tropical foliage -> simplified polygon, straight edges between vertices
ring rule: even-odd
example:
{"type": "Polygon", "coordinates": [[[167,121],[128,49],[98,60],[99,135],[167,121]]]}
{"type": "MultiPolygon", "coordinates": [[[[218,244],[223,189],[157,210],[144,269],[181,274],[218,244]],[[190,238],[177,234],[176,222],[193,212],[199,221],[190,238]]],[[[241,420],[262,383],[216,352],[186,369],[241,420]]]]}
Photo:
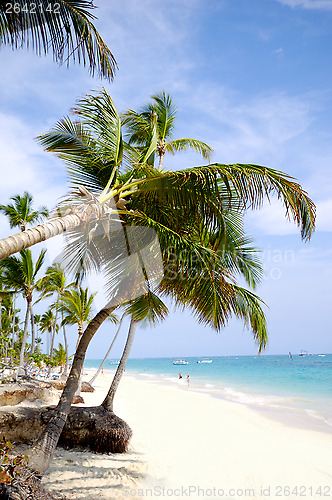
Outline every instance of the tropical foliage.
{"type": "Polygon", "coordinates": [[[33,223],[40,221],[43,218],[49,215],[48,211],[46,207],[41,207],[37,210],[34,210],[32,206],[33,202],[33,198],[31,194],[27,192],[24,192],[23,196],[17,195],[9,198],[14,202],[6,205],[0,205],[0,212],[1,212],[8,217],[10,226],[12,228],[16,227],[20,227],[21,231],[25,231],[27,225],[33,223]]]}
{"type": "Polygon", "coordinates": [[[51,52],[54,60],[60,64],[64,62],[68,64],[75,61],[89,68],[90,73],[109,79],[113,79],[116,66],[115,58],[92,22],[96,19],[92,12],[94,6],[92,0],[40,0],[36,3],[30,0],[15,0],[15,2],[0,2],[0,44],[8,45],[15,49],[25,46],[30,47],[39,55],[51,52]]]}
{"type": "Polygon", "coordinates": [[[159,158],[158,168],[162,169],[165,153],[168,152],[174,155],[176,152],[185,151],[192,149],[203,156],[209,162],[213,149],[205,143],[199,140],[186,138],[178,139],[171,139],[174,131],[177,109],[174,104],[170,95],[164,92],[152,96],[152,103],[147,104],[138,112],[130,109],[124,113],[122,123],[125,125],[128,132],[128,143],[133,146],[139,151],[144,152],[148,151],[152,143],[154,147],[146,161],[149,165],[154,165],[156,154],[159,158]]]}
{"type": "MultiPolygon", "coordinates": [[[[64,420],[77,387],[85,354],[90,341],[102,322],[120,305],[125,305],[127,314],[131,314],[131,325],[118,375],[103,404],[107,409],[111,408],[116,388],[130,351],[137,325],[144,321],[154,322],[168,314],[162,298],[167,297],[178,307],[190,309],[199,322],[220,331],[233,315],[238,317],[250,328],[260,351],[265,347],[267,339],[266,323],[261,300],[253,291],[262,277],[262,268],[258,253],[243,229],[244,210],[261,207],[263,199],[275,195],[281,199],[288,216],[299,225],[303,240],[310,239],[315,223],[315,207],[307,194],[296,181],[282,172],[256,165],[210,163],[206,165],[177,171],[163,170],[163,155],[192,147],[208,160],[211,149],[204,143],[190,139],[172,141],[175,111],[169,96],[164,93],[155,95],[148,115],[129,111],[120,117],[109,95],[105,90],[80,100],[74,111],[75,119],[64,118],[49,132],[38,138],[40,143],[67,163],[71,187],[79,189],[79,198],[74,190],[59,208],[58,218],[50,221],[37,231],[31,230],[29,245],[65,230],[69,241],[62,258],[66,268],[76,275],[78,283],[91,269],[105,272],[109,295],[112,300],[89,321],[93,297],[82,285],[58,294],[58,303],[53,310],[63,313],[62,324],[77,324],[79,333],[79,341],[65,389],[50,423],[30,451],[31,466],[41,474],[45,471],[64,424],[64,420]],[[156,246],[152,237],[147,236],[131,241],[131,228],[146,228],[157,237],[164,275],[143,258],[144,251],[156,246]],[[249,288],[238,286],[238,277],[244,278],[249,288]]],[[[25,245],[23,234],[0,244],[5,251],[15,251],[16,243],[25,245]]],[[[45,286],[44,296],[52,291],[45,286]]]]}

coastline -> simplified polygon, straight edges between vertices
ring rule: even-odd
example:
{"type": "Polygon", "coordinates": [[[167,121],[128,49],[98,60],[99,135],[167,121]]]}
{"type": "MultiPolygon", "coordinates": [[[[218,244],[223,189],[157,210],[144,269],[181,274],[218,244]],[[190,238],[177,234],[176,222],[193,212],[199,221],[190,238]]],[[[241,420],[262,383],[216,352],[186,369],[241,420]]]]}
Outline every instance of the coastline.
{"type": "MultiPolygon", "coordinates": [[[[235,498],[246,496],[253,498],[289,496],[287,488],[298,488],[298,495],[311,497],[332,496],[332,434],[321,428],[311,428],[298,416],[295,420],[282,410],[276,412],[250,408],[243,404],[232,402],[174,384],[164,384],[125,373],[115,400],[115,413],[129,423],[134,433],[129,453],[119,455],[99,455],[58,449],[54,460],[44,479],[46,486],[63,491],[69,498],[88,499],[96,498],[107,499],[120,497],[139,498],[143,496],[154,498],[162,496],[162,488],[168,489],[168,497],[185,496],[199,498],[210,489],[213,497],[228,496],[235,498]],[[325,488],[320,496],[317,488],[325,488]],[[232,495],[231,490],[239,494],[232,495]]],[[[112,370],[106,370],[95,382],[96,392],[83,394],[86,405],[99,405],[105,395],[112,376],[112,370]]],[[[85,370],[87,381],[92,372],[85,370]]]]}

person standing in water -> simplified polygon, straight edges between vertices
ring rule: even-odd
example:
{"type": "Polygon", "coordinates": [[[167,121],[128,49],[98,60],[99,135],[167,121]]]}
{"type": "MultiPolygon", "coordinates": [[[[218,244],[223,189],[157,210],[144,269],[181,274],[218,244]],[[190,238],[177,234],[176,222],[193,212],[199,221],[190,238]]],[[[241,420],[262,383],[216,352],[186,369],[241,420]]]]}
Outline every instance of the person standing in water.
{"type": "Polygon", "coordinates": [[[188,387],[190,382],[190,377],[191,376],[187,375],[187,381],[188,387]]]}

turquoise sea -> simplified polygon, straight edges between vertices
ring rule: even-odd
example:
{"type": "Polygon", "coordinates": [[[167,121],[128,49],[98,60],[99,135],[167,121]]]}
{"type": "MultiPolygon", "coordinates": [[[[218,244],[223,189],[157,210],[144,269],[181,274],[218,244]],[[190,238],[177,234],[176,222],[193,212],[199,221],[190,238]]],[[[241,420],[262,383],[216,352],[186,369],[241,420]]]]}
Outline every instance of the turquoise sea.
{"type": "MultiPolygon", "coordinates": [[[[304,416],[317,424],[321,424],[328,430],[332,432],[332,354],[318,354],[302,356],[294,354],[291,359],[287,356],[279,355],[211,357],[212,363],[198,363],[202,358],[186,358],[188,365],[173,365],[174,358],[159,358],[129,359],[126,371],[136,376],[160,383],[177,384],[187,389],[186,378],[190,374],[190,390],[208,392],[211,396],[218,397],[255,407],[264,410],[280,411],[286,409],[298,416],[304,416]],[[182,382],[178,380],[180,371],[183,376],[182,382]]],[[[84,364],[85,368],[97,368],[101,360],[86,360],[84,364]]],[[[105,369],[115,369],[114,359],[106,362],[105,369]]]]}

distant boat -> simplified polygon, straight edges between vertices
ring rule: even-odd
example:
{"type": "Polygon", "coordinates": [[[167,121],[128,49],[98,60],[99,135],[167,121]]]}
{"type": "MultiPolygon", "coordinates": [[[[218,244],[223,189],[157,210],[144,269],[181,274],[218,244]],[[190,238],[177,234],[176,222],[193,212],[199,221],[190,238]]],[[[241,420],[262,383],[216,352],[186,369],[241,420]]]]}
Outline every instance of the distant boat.
{"type": "Polygon", "coordinates": [[[118,365],[119,363],[119,361],[113,360],[109,361],[109,364],[114,365],[118,365]]]}
{"type": "Polygon", "coordinates": [[[212,360],[207,358],[203,358],[205,359],[198,360],[197,363],[201,364],[204,363],[208,363],[206,364],[212,363],[212,360]]]}
{"type": "Polygon", "coordinates": [[[325,354],[320,354],[317,356],[321,357],[325,357],[325,354]]]}
{"type": "Polygon", "coordinates": [[[175,360],[173,361],[173,365],[187,365],[188,363],[188,361],[187,360],[179,359],[180,360],[175,360]]]}
{"type": "Polygon", "coordinates": [[[293,359],[292,356],[291,352],[289,352],[289,359],[293,360],[291,359],[293,359]]]}
{"type": "Polygon", "coordinates": [[[308,355],[308,351],[304,350],[301,350],[300,354],[298,355],[301,356],[307,356],[308,355]]]}

